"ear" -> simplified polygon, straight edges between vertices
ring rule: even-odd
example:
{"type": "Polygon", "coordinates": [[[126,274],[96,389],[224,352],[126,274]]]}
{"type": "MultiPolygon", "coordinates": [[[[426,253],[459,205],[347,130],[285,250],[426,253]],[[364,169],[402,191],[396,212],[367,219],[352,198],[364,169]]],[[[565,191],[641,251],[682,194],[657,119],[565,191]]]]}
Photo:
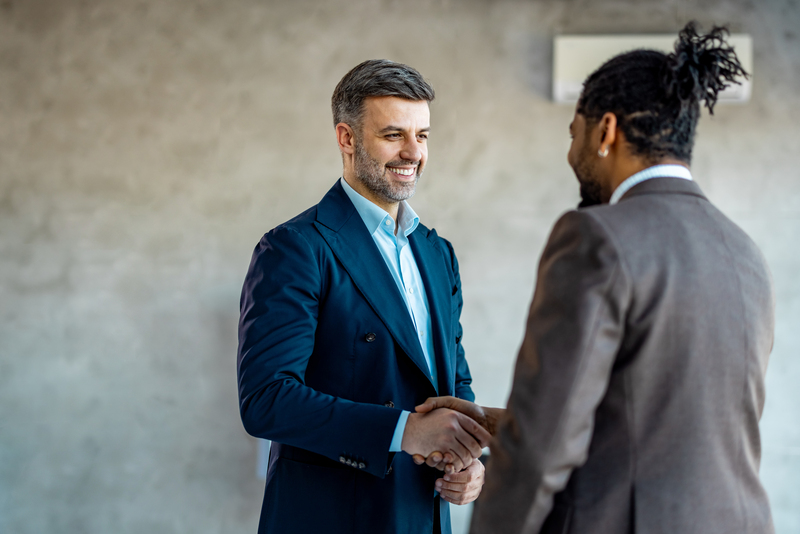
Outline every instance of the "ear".
{"type": "Polygon", "coordinates": [[[599,121],[597,131],[600,131],[599,151],[607,151],[616,142],[617,121],[616,114],[609,112],[605,112],[599,121]]]}
{"type": "Polygon", "coordinates": [[[355,150],[355,136],[354,131],[351,126],[343,122],[341,122],[336,125],[335,129],[338,145],[342,153],[350,155],[354,154],[355,150]]]}

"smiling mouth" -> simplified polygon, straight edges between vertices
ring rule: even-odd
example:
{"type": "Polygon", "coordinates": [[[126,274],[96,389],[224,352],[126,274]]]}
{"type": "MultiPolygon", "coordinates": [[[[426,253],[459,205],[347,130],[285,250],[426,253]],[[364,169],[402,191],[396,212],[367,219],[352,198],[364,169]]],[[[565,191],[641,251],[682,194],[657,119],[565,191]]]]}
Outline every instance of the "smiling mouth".
{"type": "Polygon", "coordinates": [[[390,167],[386,166],[388,170],[396,174],[403,176],[413,176],[416,172],[416,167],[405,169],[407,168],[390,167]]]}

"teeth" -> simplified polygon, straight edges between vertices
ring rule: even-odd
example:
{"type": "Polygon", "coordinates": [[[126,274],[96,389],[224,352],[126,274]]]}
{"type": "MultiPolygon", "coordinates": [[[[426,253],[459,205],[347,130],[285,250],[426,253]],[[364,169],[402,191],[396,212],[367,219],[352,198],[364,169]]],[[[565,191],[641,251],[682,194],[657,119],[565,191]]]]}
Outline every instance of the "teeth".
{"type": "Polygon", "coordinates": [[[388,167],[389,170],[398,174],[406,176],[410,176],[414,174],[415,174],[416,169],[415,168],[407,169],[396,168],[392,167],[388,167]]]}

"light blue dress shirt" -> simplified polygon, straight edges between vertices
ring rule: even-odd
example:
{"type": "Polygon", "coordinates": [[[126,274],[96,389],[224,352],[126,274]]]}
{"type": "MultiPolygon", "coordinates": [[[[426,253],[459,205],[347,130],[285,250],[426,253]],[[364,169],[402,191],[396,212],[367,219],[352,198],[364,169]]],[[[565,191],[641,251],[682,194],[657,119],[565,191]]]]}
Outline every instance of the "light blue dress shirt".
{"type": "Polygon", "coordinates": [[[683,178],[681,179],[693,180],[690,170],[682,165],[672,164],[662,164],[650,167],[632,175],[620,184],[613,193],[610,199],[609,204],[613,205],[619,202],[623,195],[636,185],[640,183],[653,178],[666,177],[683,178]]]}
{"type": "MultiPolygon", "coordinates": [[[[361,217],[384,260],[406,304],[428,366],[432,383],[437,384],[438,374],[433,356],[434,352],[431,334],[432,327],[426,292],[420,273],[407,237],[415,230],[419,223],[419,218],[406,201],[400,202],[398,211],[397,234],[395,235],[395,221],[387,212],[358,193],[342,178],[341,185],[361,217]]],[[[401,452],[402,437],[410,412],[404,410],[398,420],[390,447],[390,452],[401,452]]]]}

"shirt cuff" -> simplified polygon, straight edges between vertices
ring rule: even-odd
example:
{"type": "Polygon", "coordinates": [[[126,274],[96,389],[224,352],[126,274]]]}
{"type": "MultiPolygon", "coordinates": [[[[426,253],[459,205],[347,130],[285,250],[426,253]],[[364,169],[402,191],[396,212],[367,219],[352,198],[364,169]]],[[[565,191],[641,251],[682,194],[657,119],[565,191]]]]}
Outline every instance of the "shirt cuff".
{"type": "Polygon", "coordinates": [[[389,452],[401,452],[402,448],[402,440],[405,428],[410,412],[403,410],[397,422],[396,426],[390,446],[389,452]]]}

